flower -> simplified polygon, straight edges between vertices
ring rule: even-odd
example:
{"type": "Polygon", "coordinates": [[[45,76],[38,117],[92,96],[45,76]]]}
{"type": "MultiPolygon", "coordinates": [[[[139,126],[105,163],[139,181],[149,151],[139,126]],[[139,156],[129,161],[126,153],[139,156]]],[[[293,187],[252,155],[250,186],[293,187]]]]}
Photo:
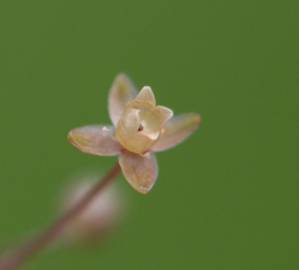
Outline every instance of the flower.
{"type": "Polygon", "coordinates": [[[158,174],[158,167],[154,152],[158,152],[166,150],[175,146],[183,141],[195,131],[201,122],[201,117],[196,113],[189,113],[173,117],[173,113],[171,109],[163,106],[156,105],[156,100],[152,89],[148,86],[144,86],[138,94],[132,82],[124,74],[120,74],[115,79],[110,90],[109,97],[109,111],[110,117],[114,126],[94,125],[77,128],[70,131],[68,135],[69,142],[84,153],[101,156],[119,156],[119,164],[126,179],[131,186],[137,191],[144,194],[149,192],[156,181],[158,174]]]}

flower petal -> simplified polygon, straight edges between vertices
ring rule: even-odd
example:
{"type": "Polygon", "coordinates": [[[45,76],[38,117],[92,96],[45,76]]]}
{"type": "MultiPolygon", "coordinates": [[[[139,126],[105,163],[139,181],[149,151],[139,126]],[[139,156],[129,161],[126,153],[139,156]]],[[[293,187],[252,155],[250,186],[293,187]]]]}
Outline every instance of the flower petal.
{"type": "Polygon", "coordinates": [[[145,156],[142,156],[125,151],[121,154],[119,158],[119,162],[122,169],[124,175],[129,184],[137,191],[141,193],[145,194],[149,192],[153,186],[157,178],[158,174],[158,167],[156,159],[154,154],[149,154],[145,156]]]}
{"type": "Polygon", "coordinates": [[[113,136],[114,132],[114,128],[110,127],[100,126],[95,125],[93,126],[87,126],[71,130],[68,135],[69,142],[81,151],[85,153],[101,156],[113,156],[119,154],[121,150],[121,146],[113,136]]]}
{"type": "Polygon", "coordinates": [[[163,125],[169,120],[173,117],[173,111],[170,109],[164,106],[157,106],[156,109],[158,112],[160,116],[161,124],[163,125]]]}
{"type": "Polygon", "coordinates": [[[116,126],[122,114],[127,103],[134,98],[137,94],[135,87],[131,81],[126,75],[122,74],[119,74],[115,79],[110,90],[109,97],[109,114],[114,126],[116,126]]]}
{"type": "Polygon", "coordinates": [[[141,90],[136,97],[136,100],[141,101],[143,101],[149,103],[153,105],[156,105],[156,100],[153,92],[150,86],[144,86],[141,90]]]}
{"type": "Polygon", "coordinates": [[[172,118],[165,126],[164,130],[161,135],[157,143],[152,147],[152,151],[158,152],[166,150],[175,146],[183,141],[193,133],[198,127],[201,121],[201,116],[195,113],[191,113],[189,114],[185,114],[172,118]]]}

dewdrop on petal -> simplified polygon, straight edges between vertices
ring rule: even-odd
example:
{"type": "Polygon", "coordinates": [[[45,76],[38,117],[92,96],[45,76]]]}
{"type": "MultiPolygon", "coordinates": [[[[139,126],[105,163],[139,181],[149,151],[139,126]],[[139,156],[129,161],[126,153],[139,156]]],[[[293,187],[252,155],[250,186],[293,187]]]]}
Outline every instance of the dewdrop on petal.
{"type": "MultiPolygon", "coordinates": [[[[117,186],[113,185],[113,186],[108,187],[97,195],[85,209],[71,222],[69,224],[64,231],[64,240],[69,243],[78,242],[94,242],[101,239],[107,235],[110,231],[116,227],[121,220],[124,208],[124,199],[117,186]]],[[[98,177],[87,177],[68,188],[65,194],[62,210],[65,211],[69,209],[82,199],[85,194],[93,187],[98,177]]]]}

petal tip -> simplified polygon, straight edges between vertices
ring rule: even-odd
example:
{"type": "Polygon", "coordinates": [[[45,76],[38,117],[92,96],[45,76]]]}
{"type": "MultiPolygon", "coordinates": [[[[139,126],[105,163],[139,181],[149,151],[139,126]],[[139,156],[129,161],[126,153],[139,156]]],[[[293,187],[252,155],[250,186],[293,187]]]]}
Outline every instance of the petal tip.
{"type": "Polygon", "coordinates": [[[115,78],[115,82],[126,82],[131,81],[128,75],[124,73],[121,73],[117,74],[115,78]]]}
{"type": "Polygon", "coordinates": [[[123,95],[130,95],[134,94],[131,92],[136,89],[133,83],[127,74],[121,73],[117,75],[114,80],[112,86],[110,90],[110,93],[114,91],[118,91],[119,92],[115,94],[119,94],[122,98],[123,95]]]}
{"type": "Polygon", "coordinates": [[[78,129],[74,129],[70,131],[67,136],[67,139],[69,143],[82,152],[84,152],[84,148],[88,143],[88,142],[84,136],[82,136],[77,132],[75,132],[79,130],[78,129]]]}
{"type": "Polygon", "coordinates": [[[194,113],[194,123],[195,123],[197,127],[202,123],[202,118],[200,114],[196,113],[194,113]]]}
{"type": "Polygon", "coordinates": [[[154,184],[150,186],[139,186],[133,185],[132,183],[130,184],[133,189],[139,193],[143,195],[147,195],[152,189],[154,185],[154,184]]]}
{"type": "Polygon", "coordinates": [[[141,100],[143,101],[153,103],[151,104],[156,105],[156,99],[153,91],[151,87],[149,86],[144,86],[140,91],[137,96],[136,98],[137,100],[141,100]]]}
{"type": "Polygon", "coordinates": [[[174,116],[174,114],[173,110],[170,109],[170,108],[163,106],[157,106],[158,109],[162,116],[163,120],[163,124],[165,123],[169,120],[174,116]]]}
{"type": "Polygon", "coordinates": [[[75,146],[76,146],[76,136],[74,134],[74,130],[70,130],[67,135],[67,141],[71,144],[75,146]]]}
{"type": "Polygon", "coordinates": [[[143,187],[139,187],[139,188],[135,190],[138,191],[140,194],[145,195],[146,195],[151,191],[152,187],[148,188],[143,187]]]}

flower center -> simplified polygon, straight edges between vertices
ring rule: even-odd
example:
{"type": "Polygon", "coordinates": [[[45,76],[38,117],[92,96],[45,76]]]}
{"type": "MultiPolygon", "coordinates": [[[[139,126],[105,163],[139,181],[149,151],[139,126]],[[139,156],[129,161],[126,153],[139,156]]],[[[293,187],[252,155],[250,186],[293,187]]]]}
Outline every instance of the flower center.
{"type": "Polygon", "coordinates": [[[140,110],[138,113],[139,118],[140,120],[140,124],[138,128],[138,131],[142,133],[143,135],[148,137],[149,139],[154,140],[158,139],[160,132],[160,125],[156,115],[153,111],[149,110],[140,110]]]}
{"type": "Polygon", "coordinates": [[[119,141],[123,147],[132,152],[140,154],[144,154],[158,139],[160,135],[160,128],[161,128],[158,116],[153,108],[136,108],[128,107],[123,116],[119,122],[117,126],[116,135],[119,141]]]}

